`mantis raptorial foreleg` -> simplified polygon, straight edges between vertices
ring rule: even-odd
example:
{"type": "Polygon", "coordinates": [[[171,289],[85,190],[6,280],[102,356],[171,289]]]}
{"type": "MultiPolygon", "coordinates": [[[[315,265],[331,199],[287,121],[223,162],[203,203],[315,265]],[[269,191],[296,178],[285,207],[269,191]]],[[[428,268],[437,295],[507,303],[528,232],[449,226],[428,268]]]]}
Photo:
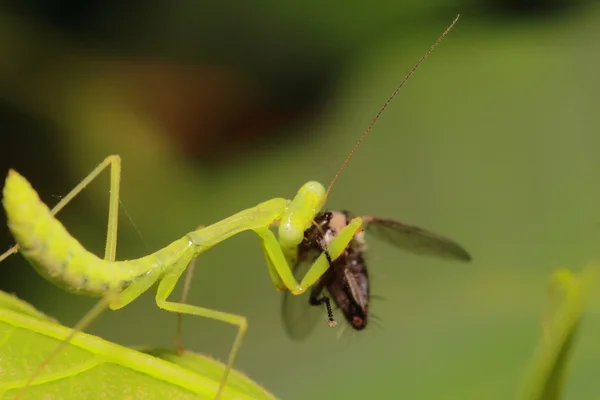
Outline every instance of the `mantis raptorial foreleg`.
{"type": "MultiPolygon", "coordinates": [[[[283,280],[286,287],[294,287],[293,285],[297,283],[291,272],[291,268],[288,264],[276,238],[273,232],[268,229],[258,229],[254,231],[259,235],[261,242],[261,246],[272,276],[276,271],[283,280]],[[289,272],[289,277],[283,272],[289,272]],[[286,279],[290,279],[289,283],[286,279]]],[[[337,259],[342,253],[351,241],[355,234],[361,229],[363,220],[359,217],[355,217],[351,222],[342,229],[331,242],[326,250],[332,260],[337,259]]],[[[325,272],[329,267],[329,263],[327,255],[324,251],[313,263],[299,284],[297,289],[291,293],[298,294],[303,293],[306,289],[313,285],[325,272]]]]}

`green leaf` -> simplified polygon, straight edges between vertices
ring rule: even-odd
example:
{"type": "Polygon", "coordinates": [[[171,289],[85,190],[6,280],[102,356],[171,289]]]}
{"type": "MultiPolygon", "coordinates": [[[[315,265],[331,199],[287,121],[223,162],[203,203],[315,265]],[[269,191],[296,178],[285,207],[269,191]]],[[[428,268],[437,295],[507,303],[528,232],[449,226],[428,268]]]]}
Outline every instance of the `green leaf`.
{"type": "Polygon", "coordinates": [[[578,277],[568,270],[559,270],[552,275],[550,283],[550,294],[547,309],[542,322],[542,337],[537,351],[532,360],[525,382],[521,399],[526,400],[559,400],[563,396],[568,367],[568,362],[573,351],[575,339],[580,328],[585,301],[588,293],[597,280],[597,271],[593,268],[586,268],[578,277]]]}
{"type": "Polygon", "coordinates": [[[10,310],[37,318],[54,322],[59,323],[56,320],[44,314],[35,308],[31,305],[19,299],[14,295],[1,291],[0,292],[0,309],[10,310]]]}
{"type": "MultiPolygon", "coordinates": [[[[161,349],[147,349],[145,353],[126,348],[85,333],[78,333],[48,365],[24,393],[22,399],[146,399],[214,399],[225,365],[207,357],[186,352],[180,356],[173,352],[161,349]]],[[[71,331],[15,297],[0,291],[0,399],[12,399],[37,367],[71,331]]],[[[237,371],[231,371],[227,386],[221,399],[276,399],[273,395],[237,371]]]]}

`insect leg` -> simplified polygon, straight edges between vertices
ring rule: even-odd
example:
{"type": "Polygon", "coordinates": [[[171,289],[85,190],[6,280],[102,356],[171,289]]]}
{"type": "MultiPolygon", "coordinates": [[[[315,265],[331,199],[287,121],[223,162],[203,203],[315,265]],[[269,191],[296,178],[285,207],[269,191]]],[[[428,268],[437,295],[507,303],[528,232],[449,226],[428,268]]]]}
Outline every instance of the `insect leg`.
{"type": "Polygon", "coordinates": [[[323,295],[320,297],[313,292],[310,296],[309,301],[311,305],[316,306],[320,306],[325,304],[326,309],[328,317],[328,324],[331,328],[337,326],[337,323],[334,318],[330,300],[329,296],[323,295]]]}
{"type": "Polygon", "coordinates": [[[228,361],[221,381],[214,399],[217,400],[226,386],[227,380],[243,338],[247,329],[247,322],[246,317],[197,306],[168,301],[167,299],[174,289],[179,279],[196,254],[192,252],[187,252],[174,264],[172,265],[162,278],[159,284],[155,298],[157,306],[168,311],[185,314],[194,315],[217,320],[238,326],[238,332],[235,339],[229,354],[228,361]]]}
{"type": "MultiPolygon", "coordinates": [[[[115,258],[117,235],[118,211],[121,164],[120,156],[116,155],[111,155],[106,158],[76,186],[51,209],[51,214],[55,215],[61,210],[98,176],[107,166],[111,166],[110,192],[107,240],[105,250],[105,259],[113,261],[115,258]]],[[[19,246],[16,244],[0,255],[0,263],[10,255],[18,252],[19,246]]]]}
{"type": "Polygon", "coordinates": [[[108,307],[114,310],[125,306],[134,300],[151,287],[157,280],[160,276],[161,270],[157,268],[149,271],[149,272],[133,282],[133,283],[120,293],[108,293],[89,311],[80,319],[72,329],[69,334],[36,369],[30,376],[25,385],[17,395],[14,400],[18,400],[22,394],[44,368],[72,339],[77,333],[84,330],[108,307]]]}
{"type": "MultiPolygon", "coordinates": [[[[286,290],[286,284],[282,280],[279,274],[278,270],[273,263],[268,251],[265,240],[260,240],[260,244],[261,250],[264,256],[272,282],[276,290],[282,292],[286,290]]],[[[294,279],[294,282],[297,286],[297,283],[294,279]]]]}
{"type": "Polygon", "coordinates": [[[134,300],[151,287],[160,276],[161,269],[154,269],[137,280],[120,293],[108,293],[99,301],[95,304],[93,308],[84,315],[71,330],[69,334],[40,364],[29,377],[22,389],[15,396],[14,400],[20,399],[25,390],[32,384],[34,379],[38,376],[49,362],[58,355],[61,350],[70,342],[77,333],[84,330],[108,307],[114,310],[125,306],[134,300]]]}
{"type": "MultiPolygon", "coordinates": [[[[195,266],[198,256],[195,256],[191,261],[188,266],[186,272],[182,294],[180,299],[180,303],[185,304],[187,300],[195,266]]],[[[183,346],[182,330],[183,314],[178,312],[177,317],[177,324],[175,342],[178,353],[182,353],[186,350],[183,346]]],[[[204,225],[200,225],[195,229],[198,230],[202,229],[204,225]]]]}
{"type": "MultiPolygon", "coordinates": [[[[318,306],[325,305],[328,318],[328,325],[331,327],[336,327],[337,323],[334,318],[332,309],[330,299],[326,294],[322,294],[323,289],[321,284],[321,290],[312,290],[309,299],[309,303],[314,306],[318,306]]],[[[320,242],[319,245],[321,250],[325,256],[330,268],[333,267],[333,261],[329,252],[320,242]]],[[[316,285],[320,285],[317,282],[316,285]]],[[[315,286],[312,287],[315,288],[315,286]]]]}
{"type": "Polygon", "coordinates": [[[73,338],[76,334],[84,329],[92,323],[107,307],[112,297],[110,296],[106,296],[96,303],[92,309],[85,314],[70,331],[69,335],[55,347],[52,351],[35,369],[30,375],[22,388],[18,391],[13,400],[19,400],[24,394],[27,389],[42,372],[45,368],[60,352],[73,338]]]}
{"type": "MultiPolygon", "coordinates": [[[[253,230],[258,234],[261,241],[261,247],[265,256],[271,277],[276,288],[282,282],[284,286],[294,294],[300,294],[306,291],[301,289],[300,285],[296,280],[292,272],[292,269],[287,260],[273,232],[267,228],[257,229],[253,230]]],[[[316,263],[320,260],[325,263],[327,270],[327,260],[320,256],[316,263]]]]}
{"type": "MultiPolygon", "coordinates": [[[[106,168],[110,166],[111,177],[110,182],[109,210],[107,232],[107,236],[104,259],[114,262],[116,254],[118,214],[121,162],[120,156],[116,155],[112,155],[107,157],[77,185],[51,209],[51,214],[54,215],[60,211],[84,189],[106,168]]],[[[14,400],[18,400],[35,379],[43,370],[48,363],[57,356],[60,352],[72,339],[77,333],[87,328],[107,307],[114,299],[117,294],[113,293],[108,293],[89,311],[75,324],[70,333],[40,364],[29,377],[26,383],[16,396],[14,400]]],[[[0,256],[0,262],[12,254],[18,252],[18,245],[15,245],[0,256]]]]}

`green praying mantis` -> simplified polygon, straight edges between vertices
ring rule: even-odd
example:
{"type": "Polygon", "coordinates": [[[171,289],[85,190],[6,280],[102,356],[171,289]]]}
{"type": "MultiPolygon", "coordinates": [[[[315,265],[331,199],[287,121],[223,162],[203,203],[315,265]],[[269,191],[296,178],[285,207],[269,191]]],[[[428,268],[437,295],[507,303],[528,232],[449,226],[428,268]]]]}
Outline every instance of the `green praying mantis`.
{"type": "MultiPolygon", "coordinates": [[[[292,270],[298,261],[298,247],[305,238],[305,231],[310,228],[321,211],[334,184],[347,163],[381,114],[412,74],[437,46],[459,19],[459,15],[410,71],[377,114],[342,164],[327,188],[318,182],[310,180],[300,188],[293,199],[277,198],[271,199],[212,224],[190,232],[157,252],[137,259],[120,261],[115,261],[121,169],[121,158],[117,155],[110,155],[52,209],[45,205],[26,179],[13,169],[9,171],[3,191],[3,205],[7,215],[9,228],[17,244],[0,256],[0,261],[18,251],[42,276],[66,290],[77,294],[100,297],[101,301],[76,324],[72,332],[61,344],[67,344],[77,332],[83,330],[107,307],[114,310],[125,307],[153,286],[158,285],[155,300],[158,307],[179,314],[200,316],[225,322],[237,326],[238,330],[229,354],[227,365],[214,398],[218,399],[221,395],[247,329],[246,317],[193,305],[168,300],[177,283],[192,261],[200,254],[232,236],[245,231],[254,231],[257,235],[272,283],[277,291],[288,291],[293,295],[304,294],[330,267],[331,263],[341,256],[357,234],[361,233],[365,221],[360,217],[354,217],[337,232],[301,279],[297,280],[292,270]],[[83,247],[54,216],[108,167],[110,171],[110,193],[107,237],[104,257],[100,258],[83,247]],[[273,232],[272,227],[277,227],[278,236],[273,232]]],[[[30,376],[17,398],[32,384],[44,367],[61,350],[59,345],[30,376]]]]}

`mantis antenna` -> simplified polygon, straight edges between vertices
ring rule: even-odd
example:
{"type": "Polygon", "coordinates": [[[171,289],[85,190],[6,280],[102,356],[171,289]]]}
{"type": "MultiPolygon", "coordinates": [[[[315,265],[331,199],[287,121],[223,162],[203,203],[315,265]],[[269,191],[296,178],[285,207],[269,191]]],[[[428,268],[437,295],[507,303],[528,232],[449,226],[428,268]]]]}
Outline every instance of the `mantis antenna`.
{"type": "Polygon", "coordinates": [[[460,18],[460,14],[458,14],[454,20],[438,38],[437,40],[419,60],[413,67],[397,87],[388,99],[380,109],[364,132],[357,141],[341,165],[328,187],[324,199],[325,202],[333,186],[348,163],[362,142],[369,133],[376,122],[387,107],[396,95],[424,60],[428,57],[454,26],[460,18]]]}

